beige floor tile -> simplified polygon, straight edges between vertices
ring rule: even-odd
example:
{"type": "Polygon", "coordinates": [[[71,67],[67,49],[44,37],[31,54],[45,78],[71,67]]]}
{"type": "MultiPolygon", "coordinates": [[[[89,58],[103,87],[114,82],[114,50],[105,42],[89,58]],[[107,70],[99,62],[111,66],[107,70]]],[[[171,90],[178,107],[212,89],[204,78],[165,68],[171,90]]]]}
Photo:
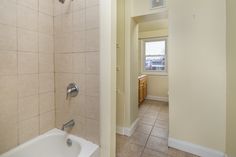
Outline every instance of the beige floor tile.
{"type": "Polygon", "coordinates": [[[168,121],[162,120],[157,120],[155,123],[155,127],[163,128],[168,129],[169,125],[168,121]]]}
{"type": "Polygon", "coordinates": [[[148,136],[151,132],[153,127],[152,125],[140,124],[139,124],[136,130],[136,131],[141,133],[148,134],[148,136]]]}
{"type": "Polygon", "coordinates": [[[155,151],[163,152],[164,153],[168,151],[167,140],[160,138],[152,136],[150,136],[150,138],[148,140],[146,147],[155,151]]]}
{"type": "Polygon", "coordinates": [[[135,144],[129,143],[131,144],[127,144],[122,152],[118,153],[117,157],[141,157],[142,151],[143,153],[144,146],[142,146],[135,144]]]}
{"type": "Polygon", "coordinates": [[[158,116],[158,120],[162,120],[167,121],[169,120],[169,115],[170,114],[166,113],[161,112],[158,116]]]}
{"type": "Polygon", "coordinates": [[[130,143],[137,144],[138,145],[145,146],[148,139],[149,135],[142,133],[136,131],[135,133],[134,131],[134,133],[131,137],[130,143]]]}
{"type": "Polygon", "coordinates": [[[161,138],[167,139],[168,137],[168,129],[162,128],[154,127],[151,133],[152,136],[155,136],[161,138]]]}
{"type": "Polygon", "coordinates": [[[168,154],[155,151],[151,150],[152,149],[145,148],[143,153],[142,156],[143,157],[168,157],[168,154]]]}
{"type": "Polygon", "coordinates": [[[125,136],[117,135],[116,144],[117,144],[116,151],[116,157],[197,157],[197,156],[178,150],[172,148],[168,148],[167,140],[168,136],[169,122],[169,110],[168,103],[150,100],[146,100],[140,105],[139,112],[139,117],[140,119],[139,124],[134,134],[130,137],[125,136]]]}
{"type": "Polygon", "coordinates": [[[144,117],[140,117],[140,123],[150,125],[154,125],[156,120],[156,118],[154,117],[148,117],[142,116],[144,117]]]}

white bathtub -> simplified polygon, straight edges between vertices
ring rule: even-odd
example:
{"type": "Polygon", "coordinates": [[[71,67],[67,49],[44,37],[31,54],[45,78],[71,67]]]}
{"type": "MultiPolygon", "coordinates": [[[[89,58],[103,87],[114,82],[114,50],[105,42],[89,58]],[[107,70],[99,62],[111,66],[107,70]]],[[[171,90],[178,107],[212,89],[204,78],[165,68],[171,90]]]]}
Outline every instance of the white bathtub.
{"type": "Polygon", "coordinates": [[[71,135],[69,135],[62,131],[57,129],[54,129],[50,131],[27,142],[17,147],[2,155],[0,155],[0,157],[98,157],[99,155],[99,147],[96,145],[90,142],[78,137],[71,135]],[[68,138],[72,140],[72,145],[68,146],[66,142],[68,138]]]}

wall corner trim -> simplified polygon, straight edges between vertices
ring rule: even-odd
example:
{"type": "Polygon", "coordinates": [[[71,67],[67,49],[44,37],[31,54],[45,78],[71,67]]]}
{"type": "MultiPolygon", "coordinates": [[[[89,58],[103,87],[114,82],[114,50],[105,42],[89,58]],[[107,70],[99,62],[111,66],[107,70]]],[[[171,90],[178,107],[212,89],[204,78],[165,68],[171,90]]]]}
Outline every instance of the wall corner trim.
{"type": "Polygon", "coordinates": [[[166,102],[170,101],[168,99],[168,97],[161,97],[157,96],[147,95],[146,99],[150,100],[154,100],[159,101],[166,102]]]}
{"type": "Polygon", "coordinates": [[[168,146],[176,149],[180,150],[196,155],[203,157],[227,157],[227,155],[226,155],[222,152],[212,149],[204,147],[200,145],[193,144],[185,141],[177,140],[179,139],[169,138],[168,141],[168,146]]]}
{"type": "Polygon", "coordinates": [[[139,118],[137,118],[132,124],[130,127],[121,127],[117,126],[116,131],[116,133],[121,135],[130,136],[133,134],[136,129],[138,125],[139,118]]]}

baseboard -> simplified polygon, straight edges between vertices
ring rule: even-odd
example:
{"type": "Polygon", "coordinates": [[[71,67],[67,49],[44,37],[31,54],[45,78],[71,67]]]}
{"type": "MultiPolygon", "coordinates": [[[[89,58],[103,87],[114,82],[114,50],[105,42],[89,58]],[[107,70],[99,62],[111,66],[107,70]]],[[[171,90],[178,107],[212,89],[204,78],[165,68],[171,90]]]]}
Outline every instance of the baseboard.
{"type": "Polygon", "coordinates": [[[124,131],[125,133],[124,128],[124,127],[117,126],[116,129],[116,133],[122,135],[124,135],[124,131]]]}
{"type": "Polygon", "coordinates": [[[130,136],[133,134],[136,129],[137,128],[139,119],[136,119],[132,124],[130,127],[121,127],[117,126],[116,131],[116,133],[121,135],[130,136]]]}
{"type": "Polygon", "coordinates": [[[225,157],[225,154],[222,152],[208,148],[198,145],[194,144],[188,142],[175,139],[171,138],[169,138],[168,141],[168,146],[180,150],[196,155],[203,157],[225,157]]]}
{"type": "Polygon", "coordinates": [[[147,95],[146,99],[150,100],[154,100],[159,101],[168,102],[168,97],[161,97],[157,96],[147,95]]]}
{"type": "Polygon", "coordinates": [[[226,154],[225,155],[224,157],[233,157],[226,154]]]}

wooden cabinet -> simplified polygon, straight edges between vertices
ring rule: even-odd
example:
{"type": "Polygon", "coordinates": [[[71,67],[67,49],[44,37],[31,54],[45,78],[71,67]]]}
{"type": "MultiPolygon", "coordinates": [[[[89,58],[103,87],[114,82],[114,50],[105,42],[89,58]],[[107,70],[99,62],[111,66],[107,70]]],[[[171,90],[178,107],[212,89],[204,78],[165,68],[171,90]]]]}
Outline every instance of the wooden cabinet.
{"type": "Polygon", "coordinates": [[[139,104],[141,104],[145,99],[147,95],[147,76],[146,75],[142,75],[138,77],[139,87],[139,104]]]}

